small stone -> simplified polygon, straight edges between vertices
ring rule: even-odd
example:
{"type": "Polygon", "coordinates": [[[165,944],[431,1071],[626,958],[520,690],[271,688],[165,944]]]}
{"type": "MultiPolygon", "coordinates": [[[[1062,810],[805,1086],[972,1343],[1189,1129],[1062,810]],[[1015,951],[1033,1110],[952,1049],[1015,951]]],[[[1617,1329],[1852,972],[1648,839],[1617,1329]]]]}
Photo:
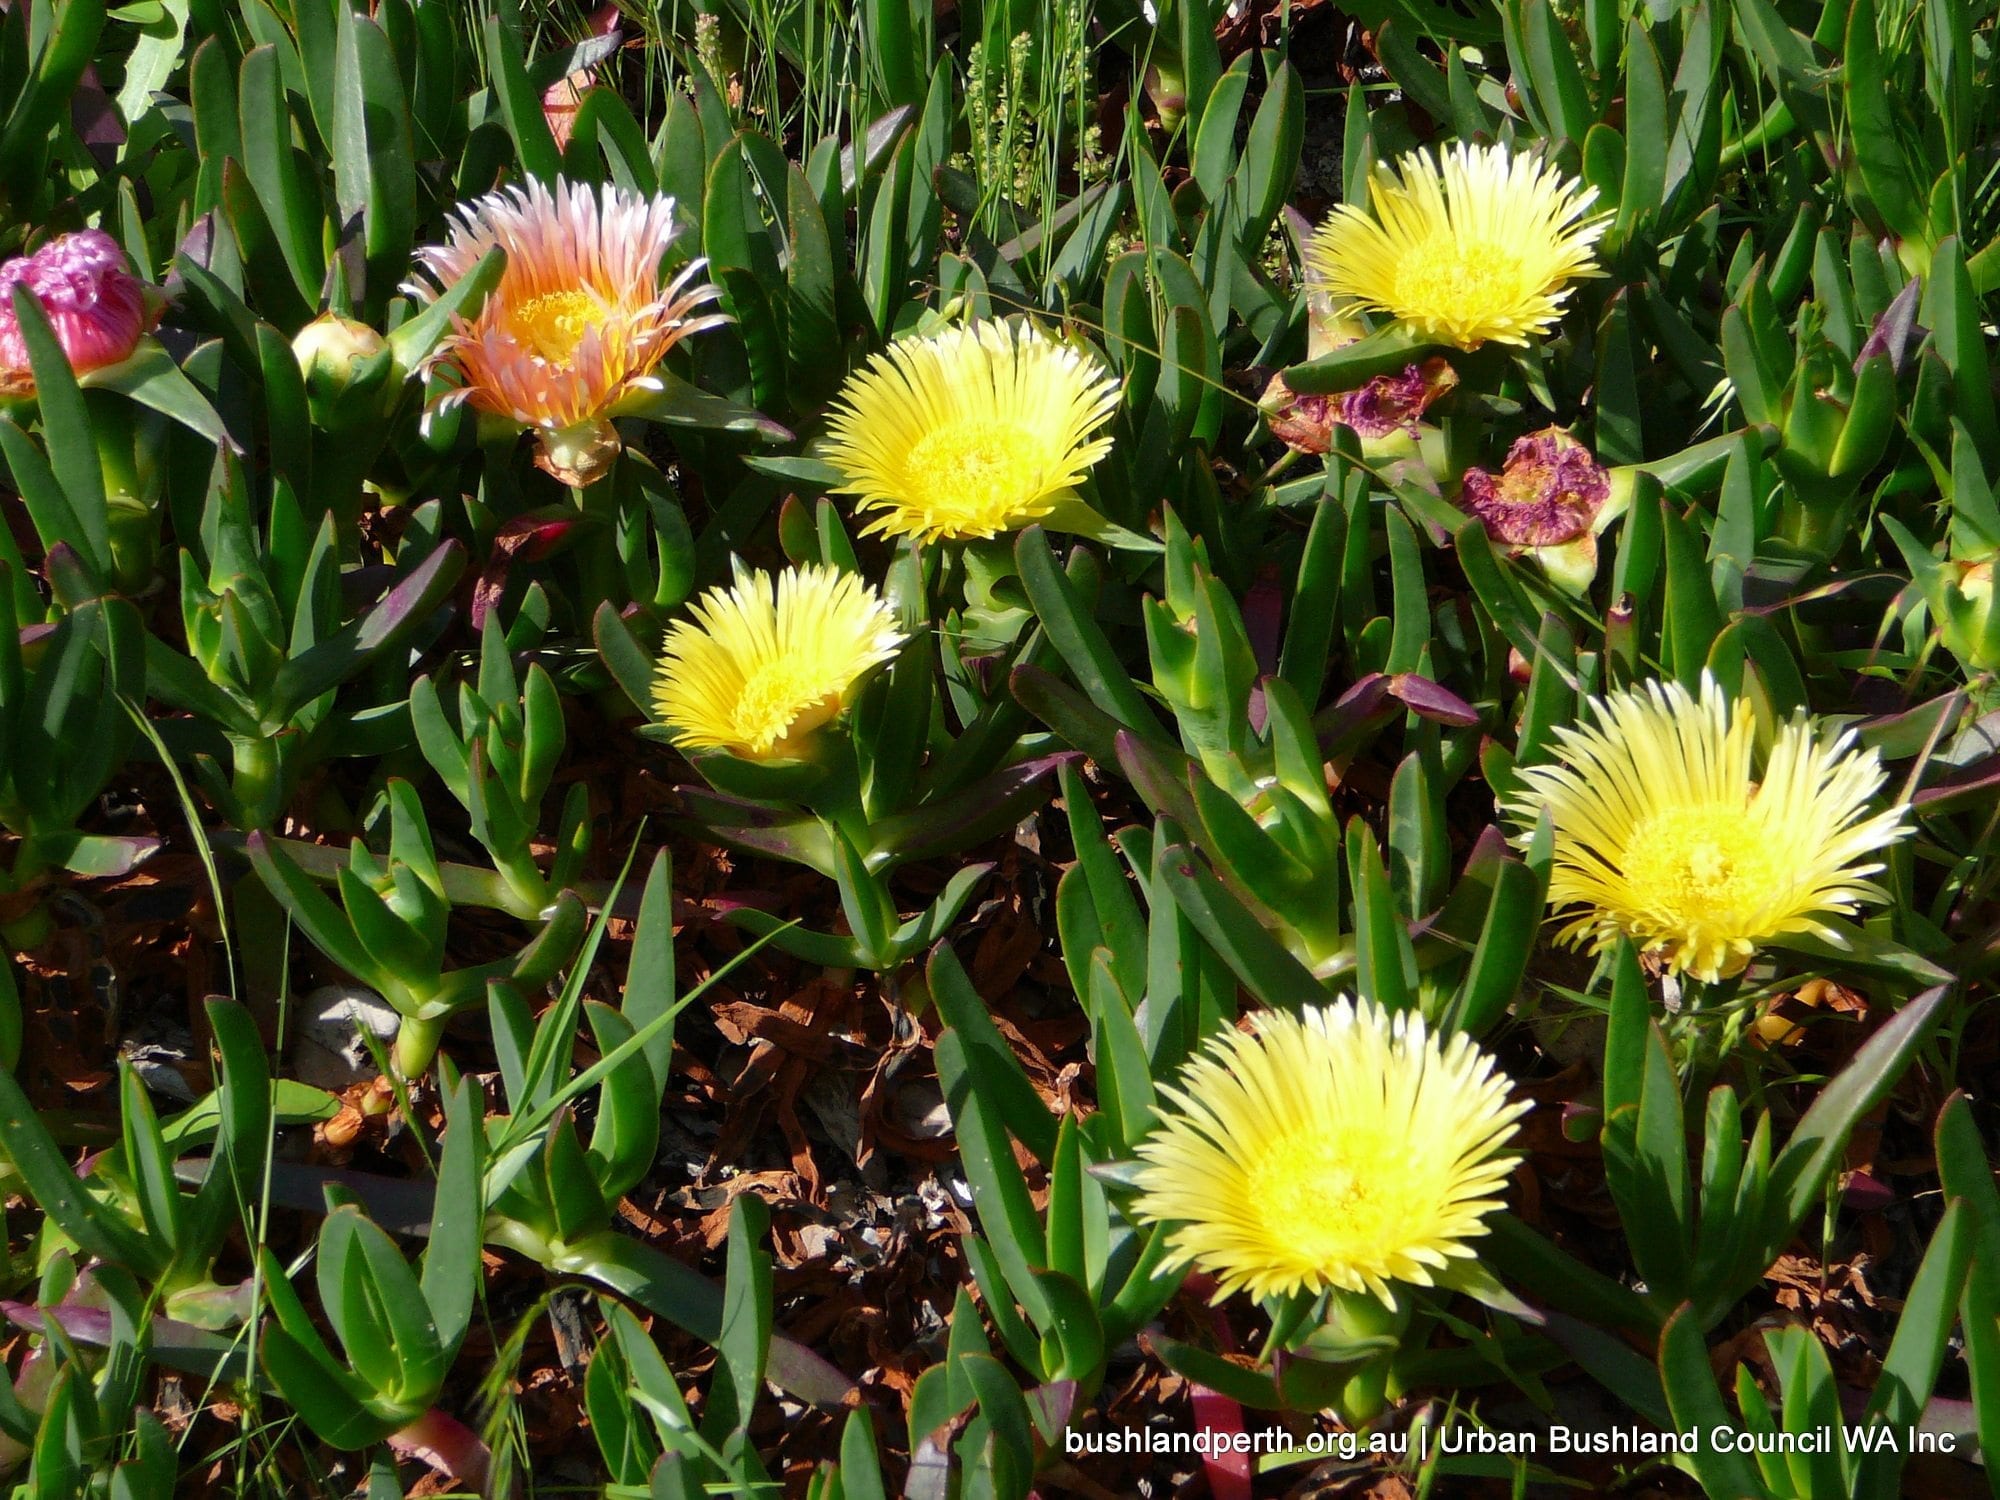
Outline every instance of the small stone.
{"type": "Polygon", "coordinates": [[[914,1081],[898,1089],[892,1100],[891,1111],[896,1124],[906,1135],[918,1140],[936,1140],[948,1135],[953,1128],[950,1114],[940,1088],[927,1081],[914,1081]]]}
{"type": "Polygon", "coordinates": [[[303,1016],[292,1059],[295,1076],[304,1083],[337,1092],[380,1075],[366,1039],[372,1035],[386,1049],[400,1028],[401,1016],[375,991],[355,985],[325,985],[308,995],[303,1005],[303,1016]]]}

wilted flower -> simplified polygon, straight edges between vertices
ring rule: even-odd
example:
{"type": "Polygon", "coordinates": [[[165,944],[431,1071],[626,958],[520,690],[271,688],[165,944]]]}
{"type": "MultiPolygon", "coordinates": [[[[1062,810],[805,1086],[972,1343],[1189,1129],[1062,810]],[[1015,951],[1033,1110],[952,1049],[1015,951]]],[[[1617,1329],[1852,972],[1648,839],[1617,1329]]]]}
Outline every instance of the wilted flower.
{"type": "Polygon", "coordinates": [[[826,457],[847,476],[837,492],[855,495],[859,512],[880,512],[863,531],[924,540],[986,538],[1050,517],[1110,447],[1109,436],[1096,435],[1119,399],[1116,381],[1072,348],[1045,337],[1033,324],[987,321],[930,336],[900,339],[849,378],[829,421],[826,457]]]}
{"type": "Polygon", "coordinates": [[[1139,1216],[1171,1224],[1169,1266],[1195,1262],[1219,1280],[1217,1299],[1241,1289],[1258,1298],[1335,1289],[1372,1294],[1393,1308],[1392,1281],[1431,1286],[1454,1258],[1468,1258],[1516,1158],[1505,1151],[1527,1102],[1508,1102],[1508,1080],[1463,1033],[1442,1045],[1415,1012],[1390,1016],[1374,1003],[1343,1000],[1299,1014],[1260,1012],[1254,1034],[1230,1029],[1213,1038],[1163,1094],[1172,1105],[1139,1149],[1139,1216]]]}
{"type": "Polygon", "coordinates": [[[1307,247],[1308,266],[1347,310],[1379,311],[1398,319],[1424,340],[1473,350],[1488,340],[1518,345],[1547,330],[1560,317],[1571,281],[1599,273],[1592,251],[1607,222],[1605,216],[1586,217],[1596,192],[1530,156],[1512,156],[1505,146],[1475,147],[1460,143],[1445,152],[1436,164],[1423,151],[1405,154],[1396,170],[1371,172],[1367,208],[1338,204],[1307,247]]]}
{"type": "Polygon", "coordinates": [[[752,759],[797,755],[805,736],[843,711],[853,685],[870,669],[892,658],[904,639],[884,599],[862,578],[827,565],[788,569],[776,576],[739,570],[733,588],[711,590],[691,608],[695,621],[677,621],[667,636],[654,692],[658,715],[684,749],[724,751],[752,759]]]}
{"type": "Polygon", "coordinates": [[[73,369],[78,375],[119,362],[130,356],[158,316],[145,284],[133,275],[117,242],[101,230],[90,229],[57,237],[32,254],[12,259],[0,266],[0,394],[23,396],[34,393],[34,378],[13,305],[13,288],[24,285],[37,299],[73,369]]]}
{"type": "Polygon", "coordinates": [[[1458,385],[1458,376],[1448,361],[1435,357],[1420,364],[1409,364],[1400,375],[1374,377],[1358,389],[1343,394],[1339,399],[1337,420],[1356,431],[1364,439],[1385,437],[1397,431],[1413,433],[1428,406],[1458,385]]]}
{"type": "Polygon", "coordinates": [[[1552,907],[1573,912],[1558,939],[1599,953],[1625,935],[1674,970],[1710,982],[1742,972],[1762,942],[1794,933],[1833,937],[1822,918],[1885,897],[1866,877],[1882,869],[1879,853],[1908,831],[1901,804],[1870,816],[1868,808],[1887,777],[1874,751],[1855,748],[1853,732],[1828,740],[1811,719],[1796,718],[1781,728],[1759,767],[1755,720],[1747,702],[1729,702],[1713,679],[1704,678],[1699,702],[1682,684],[1656,682],[1591,701],[1592,725],[1557,728],[1558,764],[1524,767],[1508,811],[1528,831],[1546,808],[1553,818],[1555,849],[1549,896],[1552,907]]]}
{"type": "Polygon", "coordinates": [[[1494,541],[1522,547],[1554,546],[1588,534],[1596,514],[1610,496],[1609,477],[1583,444],[1561,429],[1552,427],[1519,439],[1511,447],[1500,475],[1474,468],[1463,477],[1464,507],[1481,520],[1494,541]]]}
{"type": "Polygon", "coordinates": [[[1607,472],[1583,444],[1561,428],[1551,427],[1515,441],[1499,475],[1475,467],[1463,475],[1461,506],[1480,520],[1489,537],[1512,555],[1532,555],[1554,579],[1579,593],[1588,589],[1597,567],[1596,534],[1630,507],[1631,471],[1607,472]]]}
{"type": "Polygon", "coordinates": [[[1406,366],[1401,374],[1376,376],[1354,391],[1323,395],[1303,395],[1292,392],[1279,374],[1273,376],[1260,403],[1273,435],[1300,453],[1323,454],[1332,447],[1334,426],[1349,426],[1366,443],[1401,435],[1414,438],[1427,408],[1458,385],[1458,375],[1446,359],[1434,358],[1406,366]]]}
{"type": "Polygon", "coordinates": [[[675,343],[727,320],[720,314],[692,315],[720,291],[697,280],[705,262],[694,260],[662,288],[659,268],[675,236],[673,199],[558,180],[553,192],[532,179],[460,207],[447,244],[423,248],[416,258],[435,284],[414,284],[408,289],[428,301],[466,274],[496,245],[506,251],[505,273],[472,320],[458,318],[425,365],[453,370],[460,384],[440,404],[463,403],[536,430],[540,444],[536,462],[565,483],[580,487],[600,476],[621,449],[611,419],[628,400],[658,387],[650,374],[675,343]]]}

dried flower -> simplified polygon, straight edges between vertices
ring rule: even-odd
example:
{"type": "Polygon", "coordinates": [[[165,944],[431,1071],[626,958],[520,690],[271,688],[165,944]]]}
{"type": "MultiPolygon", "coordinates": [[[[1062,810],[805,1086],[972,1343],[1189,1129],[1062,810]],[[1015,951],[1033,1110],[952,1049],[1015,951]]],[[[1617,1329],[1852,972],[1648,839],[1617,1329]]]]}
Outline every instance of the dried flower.
{"type": "Polygon", "coordinates": [[[1514,547],[1533,548],[1556,546],[1586,535],[1611,494],[1610,477],[1585,446],[1563,429],[1552,427],[1517,440],[1510,449],[1500,475],[1474,468],[1463,476],[1463,507],[1481,520],[1492,540],[1514,547]]]}
{"type": "Polygon", "coordinates": [[[1598,559],[1596,536],[1630,507],[1634,476],[1629,468],[1606,471],[1583,444],[1561,428],[1551,427],[1515,441],[1499,474],[1475,468],[1463,474],[1460,504],[1480,520],[1489,537],[1510,555],[1532,557],[1554,581],[1578,595],[1587,592],[1596,574],[1598,559]]]}
{"type": "Polygon", "coordinates": [[[1399,374],[1373,377],[1358,389],[1338,394],[1303,395],[1292,392],[1281,375],[1273,376],[1260,403],[1273,435],[1298,452],[1321,455],[1332,447],[1334,426],[1349,426],[1367,444],[1396,436],[1415,437],[1427,409],[1456,386],[1459,378],[1447,360],[1432,357],[1421,364],[1411,363],[1399,374]]]}

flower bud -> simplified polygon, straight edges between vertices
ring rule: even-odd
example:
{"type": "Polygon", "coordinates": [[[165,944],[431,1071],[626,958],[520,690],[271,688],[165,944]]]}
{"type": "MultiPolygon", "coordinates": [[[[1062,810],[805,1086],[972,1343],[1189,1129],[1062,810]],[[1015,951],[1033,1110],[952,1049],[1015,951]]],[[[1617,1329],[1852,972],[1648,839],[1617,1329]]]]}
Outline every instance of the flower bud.
{"type": "Polygon", "coordinates": [[[328,431],[343,431],[383,418],[385,412],[383,392],[390,382],[394,359],[387,341],[376,329],[352,319],[328,311],[304,327],[293,340],[292,348],[304,381],[309,404],[315,422],[328,431]]]}
{"type": "Polygon", "coordinates": [[[1990,558],[1975,562],[1960,561],[1946,565],[1958,575],[1944,586],[1941,607],[1934,607],[1944,645],[1963,664],[1975,671],[1990,672],[2000,668],[2000,634],[1993,617],[1993,562],[1990,558]]]}
{"type": "Polygon", "coordinates": [[[584,421],[562,430],[539,430],[535,463],[558,481],[573,488],[583,488],[603,477],[622,451],[622,444],[614,424],[609,420],[584,421]]]}
{"type": "Polygon", "coordinates": [[[32,369],[13,305],[14,287],[23,286],[36,298],[73,370],[80,375],[129,358],[157,317],[157,304],[147,285],[131,274],[118,243],[102,231],[93,229],[57,237],[31,255],[13,258],[0,267],[0,395],[28,396],[35,390],[32,369]]]}

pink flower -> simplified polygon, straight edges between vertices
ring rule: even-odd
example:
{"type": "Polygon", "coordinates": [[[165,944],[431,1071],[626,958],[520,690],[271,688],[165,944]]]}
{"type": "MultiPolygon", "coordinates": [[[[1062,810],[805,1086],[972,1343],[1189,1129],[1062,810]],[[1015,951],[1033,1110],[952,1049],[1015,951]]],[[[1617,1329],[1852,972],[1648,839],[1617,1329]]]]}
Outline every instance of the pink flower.
{"type": "Polygon", "coordinates": [[[25,396],[35,390],[28,355],[13,308],[13,287],[23,285],[36,297],[74,371],[79,375],[127,359],[154,321],[156,309],[148,297],[146,285],[131,274],[118,243],[101,230],[92,229],[57,237],[29,256],[17,257],[0,266],[0,392],[25,396]]]}
{"type": "Polygon", "coordinates": [[[1515,441],[1498,476],[1475,467],[1463,475],[1462,506],[1481,521],[1492,539],[1509,546],[1539,548],[1570,543],[1593,532],[1593,524],[1611,495],[1610,477],[1585,446],[1562,429],[1551,427],[1515,441]]]}

